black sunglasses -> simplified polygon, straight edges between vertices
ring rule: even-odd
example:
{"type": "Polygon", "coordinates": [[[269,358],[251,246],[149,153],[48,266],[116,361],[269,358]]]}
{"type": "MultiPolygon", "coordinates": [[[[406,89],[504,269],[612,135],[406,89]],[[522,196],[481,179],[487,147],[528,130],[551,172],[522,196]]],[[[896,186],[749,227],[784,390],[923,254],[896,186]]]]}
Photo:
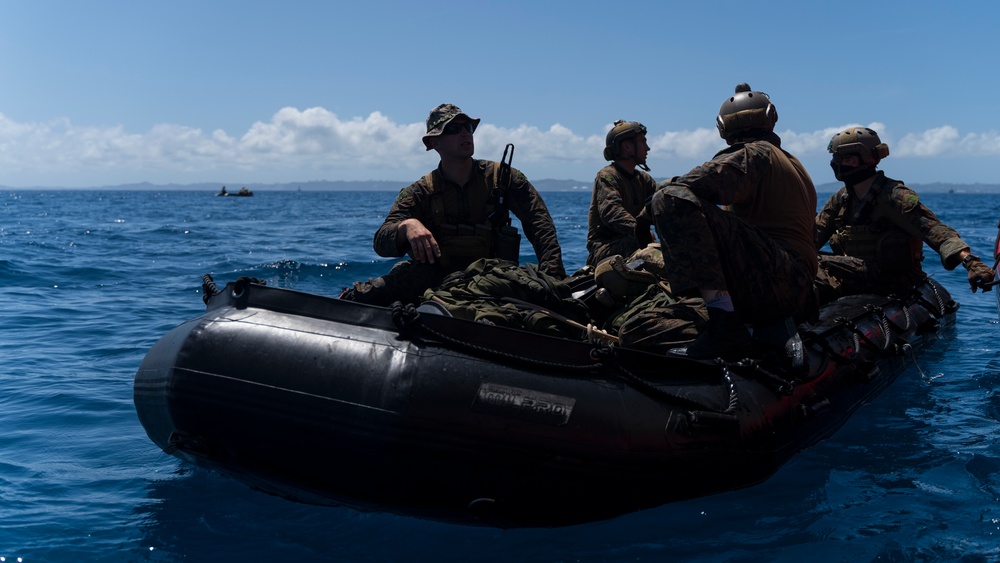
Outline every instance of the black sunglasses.
{"type": "Polygon", "coordinates": [[[467,131],[470,133],[474,133],[476,126],[471,122],[453,123],[448,124],[443,128],[442,133],[444,135],[450,135],[457,134],[463,131],[467,131]]]}

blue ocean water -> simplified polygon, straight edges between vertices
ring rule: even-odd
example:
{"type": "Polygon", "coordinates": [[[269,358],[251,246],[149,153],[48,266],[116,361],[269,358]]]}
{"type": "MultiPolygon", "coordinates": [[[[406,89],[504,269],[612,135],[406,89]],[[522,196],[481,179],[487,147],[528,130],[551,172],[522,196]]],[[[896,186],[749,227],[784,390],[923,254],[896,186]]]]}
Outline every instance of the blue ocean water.
{"type": "MultiPolygon", "coordinates": [[[[994,296],[969,292],[963,271],[945,272],[931,249],[924,266],[962,303],[954,338],[919,359],[919,363],[829,439],[795,457],[772,478],[755,487],[638,512],[603,522],[558,529],[502,530],[456,526],[391,515],[298,504],[263,494],[212,472],[191,467],[161,452],[145,435],[132,404],[132,379],[147,349],[171,328],[203,312],[200,275],[210,273],[221,284],[241,276],[264,278],[270,285],[335,296],[352,281],[385,272],[393,262],[373,255],[370,238],[394,199],[394,193],[260,192],[253,198],[219,198],[200,192],[28,191],[0,193],[0,561],[478,561],[581,562],[614,561],[1000,561],[1000,372],[1000,333],[994,296]]],[[[986,258],[996,234],[1000,195],[927,194],[922,199],[986,258]]],[[[584,264],[588,192],[543,193],[554,217],[570,272],[584,264]]]]}

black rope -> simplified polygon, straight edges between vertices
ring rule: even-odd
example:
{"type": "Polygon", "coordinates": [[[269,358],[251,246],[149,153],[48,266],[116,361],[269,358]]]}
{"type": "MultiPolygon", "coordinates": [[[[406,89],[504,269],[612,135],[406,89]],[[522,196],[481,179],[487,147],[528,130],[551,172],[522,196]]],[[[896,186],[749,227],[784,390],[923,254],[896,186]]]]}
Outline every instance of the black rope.
{"type": "MultiPolygon", "coordinates": [[[[728,414],[733,406],[733,398],[734,385],[730,385],[730,394],[726,411],[718,411],[718,409],[699,401],[668,392],[652,384],[620,365],[615,365],[617,378],[641,392],[658,400],[667,400],[673,403],[677,403],[689,409],[696,409],[700,411],[716,412],[720,414],[728,414]]],[[[724,369],[725,374],[729,372],[724,369]]],[[[730,377],[728,382],[732,383],[730,377]]]]}
{"type": "Polygon", "coordinates": [[[718,362],[722,369],[722,379],[727,385],[729,397],[726,409],[721,412],[715,411],[694,410],[688,411],[687,415],[688,419],[691,424],[714,425],[728,426],[738,431],[739,419],[735,414],[738,406],[738,395],[735,382],[726,364],[720,360],[718,362]]]}
{"type": "Polygon", "coordinates": [[[642,393],[659,400],[666,400],[684,405],[690,409],[696,409],[703,414],[707,412],[723,415],[729,415],[736,410],[737,395],[735,385],[727,368],[723,365],[723,378],[728,384],[727,408],[721,412],[700,402],[664,391],[626,369],[615,360],[614,348],[593,348],[590,355],[595,360],[594,364],[584,365],[545,361],[504,352],[469,343],[439,332],[419,322],[420,313],[411,305],[404,306],[397,302],[392,305],[392,317],[394,324],[401,330],[401,335],[417,327],[437,339],[462,349],[469,350],[494,358],[501,358],[544,368],[575,372],[599,372],[610,364],[616,369],[607,375],[618,379],[642,393]]]}
{"type": "Polygon", "coordinates": [[[410,331],[413,327],[419,317],[419,315],[412,303],[404,305],[401,301],[397,301],[391,304],[391,317],[393,322],[401,331],[405,330],[410,331]]]}
{"type": "Polygon", "coordinates": [[[902,326],[886,317],[894,326],[902,332],[908,332],[912,325],[912,318],[909,311],[909,307],[904,304],[901,304],[901,311],[904,318],[905,322],[902,326]]]}
{"type": "MultiPolygon", "coordinates": [[[[401,336],[407,336],[417,329],[421,330],[435,338],[459,349],[469,350],[488,357],[505,359],[543,368],[577,372],[597,372],[604,366],[599,362],[585,365],[546,361],[505,352],[470,343],[450,336],[433,329],[425,324],[419,322],[420,313],[411,304],[404,307],[401,303],[397,302],[392,305],[392,318],[394,323],[400,330],[401,336]]],[[[591,350],[591,357],[596,359],[597,355],[591,350]]]]}
{"type": "Polygon", "coordinates": [[[759,381],[771,388],[775,393],[783,395],[790,395],[794,389],[795,385],[794,379],[787,379],[765,368],[761,361],[750,359],[746,359],[737,362],[737,366],[746,370],[748,375],[752,376],[759,381]]]}
{"type": "Polygon", "coordinates": [[[875,342],[870,338],[852,322],[847,325],[853,334],[854,341],[856,347],[860,347],[860,342],[861,340],[870,345],[870,347],[880,352],[887,352],[890,342],[887,338],[885,344],[879,344],[875,342]]]}
{"type": "Polygon", "coordinates": [[[872,305],[867,305],[866,309],[869,313],[877,318],[879,324],[882,329],[884,342],[880,344],[875,343],[872,339],[863,334],[862,337],[873,346],[880,351],[884,352],[888,351],[892,344],[893,340],[893,334],[887,320],[883,309],[872,305]]]}
{"type": "Polygon", "coordinates": [[[880,310],[880,317],[879,321],[883,331],[883,335],[885,339],[885,345],[884,350],[887,351],[890,347],[895,339],[895,335],[892,330],[888,318],[883,310],[880,310]]]}
{"type": "MultiPolygon", "coordinates": [[[[699,401],[671,393],[660,388],[637,376],[617,362],[613,362],[618,379],[634,388],[640,392],[657,400],[665,400],[672,403],[681,405],[689,409],[686,413],[689,421],[693,424],[711,424],[738,425],[738,419],[734,414],[738,406],[738,395],[735,382],[728,367],[725,362],[718,360],[722,372],[721,376],[727,390],[726,407],[723,411],[699,401]]],[[[615,350],[604,350],[602,354],[612,358],[615,350]]]]}
{"type": "Polygon", "coordinates": [[[728,384],[729,396],[728,406],[724,412],[724,414],[734,414],[738,405],[738,394],[736,390],[736,386],[731,373],[727,367],[724,364],[722,370],[723,371],[722,376],[723,380],[728,384]]]}
{"type": "Polygon", "coordinates": [[[203,302],[207,305],[210,299],[214,296],[220,293],[213,279],[209,273],[202,276],[203,302]]]}
{"type": "Polygon", "coordinates": [[[935,316],[940,318],[944,316],[947,312],[946,306],[935,284],[927,283],[928,287],[930,287],[935,299],[935,303],[929,302],[922,292],[919,293],[918,301],[923,303],[929,307],[927,308],[932,308],[936,306],[937,310],[935,316]]]}

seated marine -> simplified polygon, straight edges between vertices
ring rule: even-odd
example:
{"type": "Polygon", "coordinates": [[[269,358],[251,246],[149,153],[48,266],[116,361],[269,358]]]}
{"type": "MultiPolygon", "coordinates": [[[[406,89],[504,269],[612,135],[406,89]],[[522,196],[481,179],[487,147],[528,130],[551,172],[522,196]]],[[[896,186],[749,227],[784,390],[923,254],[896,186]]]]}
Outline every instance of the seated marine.
{"type": "Polygon", "coordinates": [[[542,198],[522,172],[493,161],[474,159],[474,133],[481,119],[470,117],[453,104],[441,104],[432,110],[427,119],[423,142],[427,150],[436,150],[441,157],[438,167],[413,184],[402,189],[374,237],[373,246],[376,253],[386,257],[399,257],[408,254],[410,259],[396,264],[386,275],[355,284],[341,295],[342,299],[383,306],[396,302],[413,303],[418,302],[426,289],[439,286],[447,274],[462,270],[478,259],[496,257],[517,263],[520,235],[506,222],[507,208],[520,220],[526,237],[536,252],[540,271],[557,278],[566,276],[554,223],[542,198]]]}
{"type": "MultiPolygon", "coordinates": [[[[656,181],[647,173],[646,158],[650,149],[646,139],[646,128],[641,123],[617,120],[607,135],[603,157],[613,162],[601,169],[595,178],[592,197],[588,215],[587,264],[595,266],[603,260],[614,255],[628,256],[644,245],[646,241],[640,241],[636,231],[636,218],[644,208],[646,201],[656,189],[656,181]]],[[[643,238],[652,238],[648,228],[643,238]]]]}
{"type": "Polygon", "coordinates": [[[815,285],[820,302],[825,303],[845,295],[867,293],[886,295],[906,292],[926,276],[921,267],[924,242],[939,254],[944,268],[951,271],[960,264],[968,271],[968,280],[973,292],[981,287],[988,292],[996,273],[979,259],[954,229],[940,221],[935,214],[920,201],[918,195],[899,181],[890,178],[876,168],[880,161],[889,155],[889,148],[871,128],[852,127],[834,135],[828,146],[835,177],[846,184],[830,198],[816,218],[815,240],[817,251],[828,243],[834,255],[821,255],[815,285]]]}

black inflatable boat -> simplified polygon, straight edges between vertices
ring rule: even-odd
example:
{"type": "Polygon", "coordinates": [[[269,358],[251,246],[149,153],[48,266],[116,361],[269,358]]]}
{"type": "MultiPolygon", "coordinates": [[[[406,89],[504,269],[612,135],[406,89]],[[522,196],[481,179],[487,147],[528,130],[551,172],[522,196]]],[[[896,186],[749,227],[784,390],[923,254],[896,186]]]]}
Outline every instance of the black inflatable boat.
{"type": "Polygon", "coordinates": [[[707,362],[562,339],[453,318],[418,309],[381,308],[257,284],[242,278],[209,298],[206,313],[170,331],[149,351],[135,377],[134,402],[149,437],[168,454],[231,476],[261,490],[300,502],[349,506],[451,522],[502,527],[559,526],[598,520],[653,506],[752,485],[766,479],[794,454],[835,432],[857,408],[886,388],[946,328],[953,327],[956,305],[942,286],[929,279],[901,298],[852,296],[823,307],[819,323],[801,328],[811,370],[796,377],[752,359],[731,363],[707,362]]]}

